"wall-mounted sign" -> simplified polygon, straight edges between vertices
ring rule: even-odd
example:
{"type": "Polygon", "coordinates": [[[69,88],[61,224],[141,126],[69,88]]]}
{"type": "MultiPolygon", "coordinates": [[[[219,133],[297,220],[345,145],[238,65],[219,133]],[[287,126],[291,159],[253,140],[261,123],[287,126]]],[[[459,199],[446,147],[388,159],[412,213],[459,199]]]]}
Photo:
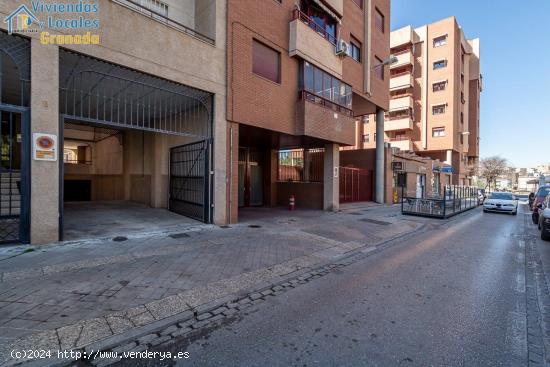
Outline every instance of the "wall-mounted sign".
{"type": "Polygon", "coordinates": [[[334,167],[334,178],[338,178],[339,176],[339,169],[338,167],[334,167]]]}
{"type": "Polygon", "coordinates": [[[435,173],[439,173],[441,172],[441,168],[439,167],[433,167],[433,172],[435,173]]]}
{"type": "Polygon", "coordinates": [[[453,173],[453,167],[449,166],[445,166],[441,168],[441,172],[444,173],[453,173]]]}
{"type": "Polygon", "coordinates": [[[50,161],[57,161],[57,135],[48,134],[40,133],[33,133],[33,160],[50,161]]]}
{"type": "Polygon", "coordinates": [[[392,163],[392,170],[395,171],[402,171],[404,170],[404,166],[403,162],[399,161],[395,161],[393,162],[392,163]]]}

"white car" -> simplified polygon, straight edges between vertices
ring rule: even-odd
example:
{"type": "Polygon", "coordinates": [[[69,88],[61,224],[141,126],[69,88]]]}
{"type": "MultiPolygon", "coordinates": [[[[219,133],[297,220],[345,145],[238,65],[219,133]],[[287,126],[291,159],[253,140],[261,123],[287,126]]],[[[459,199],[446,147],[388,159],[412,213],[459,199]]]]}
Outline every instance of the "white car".
{"type": "Polygon", "coordinates": [[[495,212],[506,212],[515,215],[517,214],[518,206],[518,201],[516,197],[512,193],[502,192],[495,192],[490,195],[483,203],[483,211],[486,212],[492,211],[495,212]]]}

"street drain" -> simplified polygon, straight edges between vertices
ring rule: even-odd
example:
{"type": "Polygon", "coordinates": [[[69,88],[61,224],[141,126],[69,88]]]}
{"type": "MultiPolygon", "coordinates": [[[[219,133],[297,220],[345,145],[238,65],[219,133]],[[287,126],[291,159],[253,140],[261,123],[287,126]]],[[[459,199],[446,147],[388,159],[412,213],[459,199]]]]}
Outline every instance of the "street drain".
{"type": "Polygon", "coordinates": [[[120,242],[128,240],[128,238],[124,236],[117,236],[112,239],[115,242],[120,242]]]}
{"type": "Polygon", "coordinates": [[[261,225],[250,225],[247,227],[252,228],[261,228],[261,225]]]}
{"type": "Polygon", "coordinates": [[[380,225],[390,225],[393,223],[382,221],[380,221],[372,219],[366,218],[364,218],[359,220],[369,223],[380,225]]]}
{"type": "Polygon", "coordinates": [[[189,234],[185,233],[177,233],[173,234],[171,234],[168,236],[174,239],[189,237],[189,234]]]}
{"type": "Polygon", "coordinates": [[[221,225],[220,228],[224,229],[228,229],[232,227],[228,225],[221,225]]]}
{"type": "Polygon", "coordinates": [[[361,213],[357,212],[350,212],[347,214],[352,215],[363,215],[361,213]]]}

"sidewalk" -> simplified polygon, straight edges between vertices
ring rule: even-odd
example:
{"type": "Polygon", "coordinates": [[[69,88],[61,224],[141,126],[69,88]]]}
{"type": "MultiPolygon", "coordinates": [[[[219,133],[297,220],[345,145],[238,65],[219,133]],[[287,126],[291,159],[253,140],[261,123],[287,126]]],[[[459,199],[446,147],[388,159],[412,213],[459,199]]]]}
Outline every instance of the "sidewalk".
{"type": "Polygon", "coordinates": [[[46,245],[29,252],[22,252],[27,247],[0,248],[0,365],[12,363],[9,353],[14,348],[65,350],[79,348],[112,336],[196,309],[205,304],[253,289],[259,284],[274,283],[291,273],[329,262],[350,252],[379,244],[416,231],[426,223],[438,220],[401,216],[398,206],[345,205],[340,213],[254,209],[242,212],[242,223],[224,228],[207,225],[185,226],[181,232],[175,227],[173,232],[135,236],[119,242],[108,239],[46,245]]]}

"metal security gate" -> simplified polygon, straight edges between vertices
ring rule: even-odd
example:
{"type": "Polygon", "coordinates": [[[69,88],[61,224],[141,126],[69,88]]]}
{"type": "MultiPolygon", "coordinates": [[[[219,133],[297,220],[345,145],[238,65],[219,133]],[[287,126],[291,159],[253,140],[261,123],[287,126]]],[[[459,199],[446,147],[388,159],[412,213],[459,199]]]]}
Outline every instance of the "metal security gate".
{"type": "Polygon", "coordinates": [[[0,244],[11,243],[29,243],[29,231],[30,175],[29,171],[30,159],[30,40],[25,38],[0,31],[0,244]]]}
{"type": "Polygon", "coordinates": [[[29,198],[28,171],[29,148],[28,129],[28,111],[17,112],[13,109],[9,109],[0,105],[0,112],[1,116],[0,123],[0,244],[19,242],[27,243],[29,239],[28,220],[28,202],[29,198]]]}
{"type": "Polygon", "coordinates": [[[211,145],[209,141],[205,140],[198,142],[171,148],[170,153],[170,165],[169,210],[207,223],[211,223],[212,219],[211,201],[212,193],[210,178],[211,145]]]}
{"type": "Polygon", "coordinates": [[[364,169],[344,167],[340,167],[339,188],[340,186],[340,203],[372,201],[373,183],[373,178],[372,171],[364,169]]]}

